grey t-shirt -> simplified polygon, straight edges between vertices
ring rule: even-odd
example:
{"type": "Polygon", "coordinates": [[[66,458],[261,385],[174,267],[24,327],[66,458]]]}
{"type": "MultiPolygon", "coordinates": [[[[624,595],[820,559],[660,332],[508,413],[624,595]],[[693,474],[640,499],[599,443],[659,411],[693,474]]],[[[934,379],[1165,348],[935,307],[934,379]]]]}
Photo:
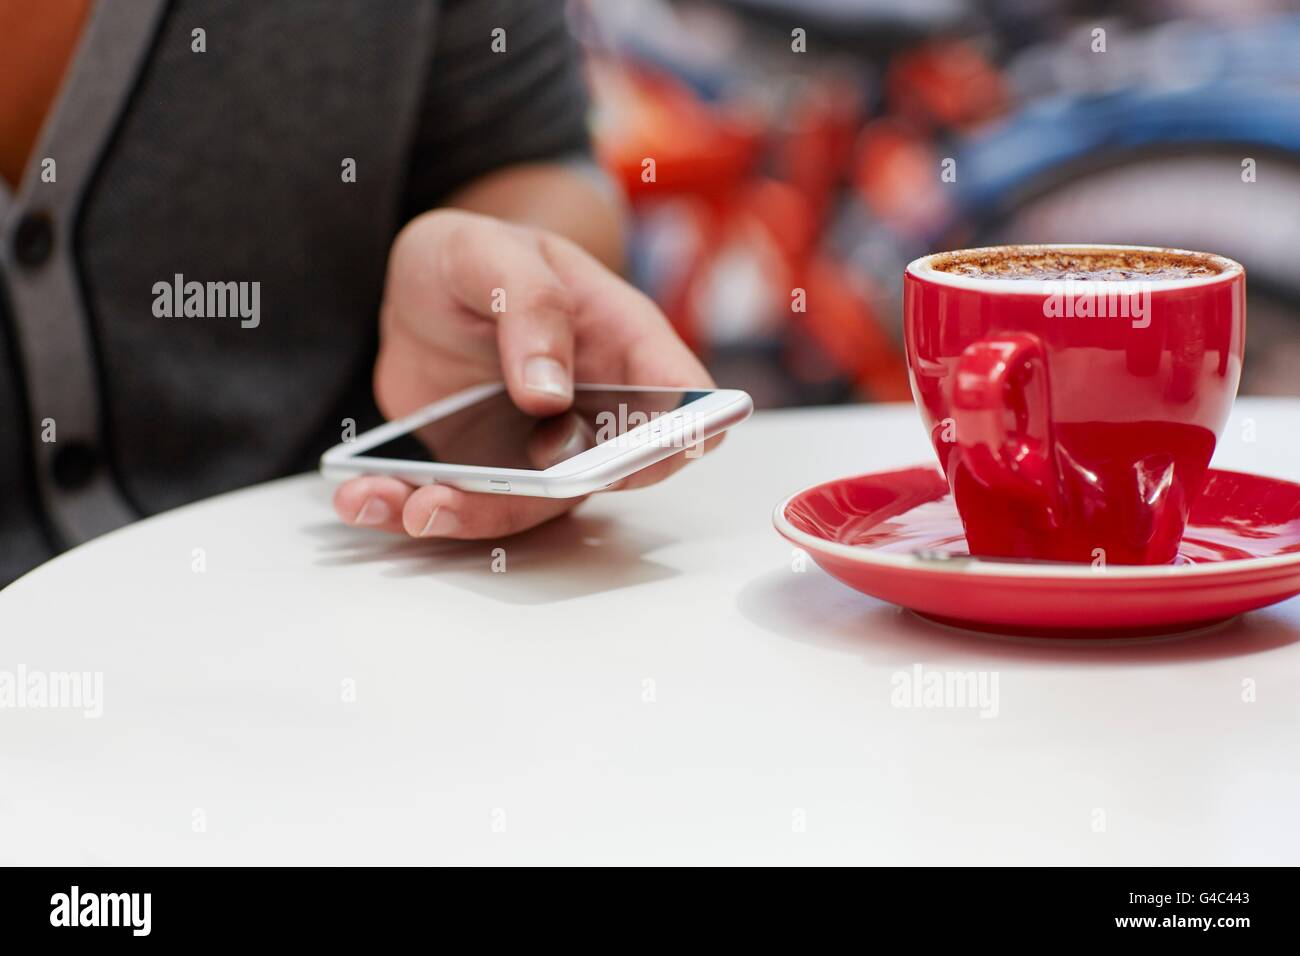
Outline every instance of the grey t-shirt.
{"type": "Polygon", "coordinates": [[[0,586],[69,545],[132,519],[213,494],[312,467],[321,450],[338,441],[344,418],[363,428],[379,419],[370,396],[386,252],[400,225],[478,175],[512,163],[582,155],[588,146],[581,66],[558,0],[293,0],[233,4],[219,0],[143,0],[111,5],[100,0],[20,189],[0,200],[0,586]],[[46,158],[55,160],[56,179],[41,176],[46,158]]]}

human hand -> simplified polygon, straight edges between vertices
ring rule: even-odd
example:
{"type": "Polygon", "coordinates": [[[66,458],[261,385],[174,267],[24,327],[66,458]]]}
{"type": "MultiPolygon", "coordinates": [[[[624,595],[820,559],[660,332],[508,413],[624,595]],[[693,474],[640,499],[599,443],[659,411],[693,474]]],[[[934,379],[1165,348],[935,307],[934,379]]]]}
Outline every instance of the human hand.
{"type": "MultiPolygon", "coordinates": [[[[572,404],[574,381],[679,387],[712,387],[712,380],[654,303],[566,238],[464,211],[439,210],[419,216],[404,228],[391,249],[380,321],[381,339],[374,380],[377,403],[387,418],[394,419],[473,384],[504,380],[510,400],[523,412],[537,416],[559,415],[572,404]]],[[[533,527],[573,507],[580,499],[555,499],[470,493],[445,485],[413,486],[393,477],[368,476],[349,480],[337,489],[333,505],[343,521],[418,537],[478,539],[503,536],[533,527]]],[[[681,452],[622,481],[615,488],[639,487],[660,480],[685,464],[687,452],[681,452]]],[[[706,451],[721,438],[705,442],[706,451]]]]}

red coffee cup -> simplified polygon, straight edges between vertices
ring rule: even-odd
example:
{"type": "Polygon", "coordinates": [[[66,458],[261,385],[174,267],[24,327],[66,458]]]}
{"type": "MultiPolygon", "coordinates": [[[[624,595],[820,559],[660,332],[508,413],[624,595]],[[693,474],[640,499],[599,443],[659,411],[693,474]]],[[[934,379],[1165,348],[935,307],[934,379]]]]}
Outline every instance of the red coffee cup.
{"type": "MultiPolygon", "coordinates": [[[[916,259],[905,270],[904,325],[912,390],[955,498],[971,554],[1106,564],[1154,564],[1174,561],[1190,507],[1202,488],[1206,469],[1238,388],[1244,346],[1245,274],[1240,264],[1216,255],[1142,246],[1068,245],[995,247],[936,254],[916,259]],[[1037,258],[1067,267],[1066,274],[1129,275],[1121,281],[1006,277],[1037,258]]],[[[1021,268],[1018,274],[1059,275],[1060,271],[1021,268]]]]}

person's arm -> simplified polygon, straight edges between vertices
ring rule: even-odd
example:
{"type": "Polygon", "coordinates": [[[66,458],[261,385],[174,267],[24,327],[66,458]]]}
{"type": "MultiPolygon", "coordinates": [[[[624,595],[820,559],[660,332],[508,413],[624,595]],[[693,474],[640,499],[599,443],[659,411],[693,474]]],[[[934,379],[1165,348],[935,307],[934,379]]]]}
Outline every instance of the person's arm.
{"type": "Polygon", "coordinates": [[[613,184],[593,162],[587,120],[589,102],[580,52],[566,25],[564,3],[554,0],[446,0],[436,23],[433,61],[420,104],[405,200],[406,220],[439,208],[456,208],[546,230],[570,238],[617,272],[622,269],[622,200],[613,184]]]}
{"type": "Polygon", "coordinates": [[[449,198],[449,206],[544,230],[571,239],[611,270],[620,272],[624,269],[623,206],[612,185],[595,166],[535,163],[506,168],[489,174],[461,189],[449,198]]]}
{"type": "MultiPolygon", "coordinates": [[[[538,417],[561,413],[572,403],[574,381],[640,385],[709,386],[712,380],[653,303],[610,271],[622,262],[620,204],[589,165],[581,66],[563,23],[562,4],[455,0],[445,7],[433,84],[415,148],[408,202],[414,215],[392,246],[381,314],[381,345],[375,371],[375,395],[385,415],[393,419],[472,384],[501,379],[517,407],[538,417]],[[505,28],[508,54],[490,53],[491,29],[505,28]]],[[[395,478],[365,477],[342,484],[335,495],[335,509],[345,522],[421,537],[486,538],[525,530],[571,508],[575,501],[473,494],[440,484],[415,488],[395,478]]],[[[634,487],[660,479],[686,463],[684,452],[629,478],[621,486],[634,487]]]]}

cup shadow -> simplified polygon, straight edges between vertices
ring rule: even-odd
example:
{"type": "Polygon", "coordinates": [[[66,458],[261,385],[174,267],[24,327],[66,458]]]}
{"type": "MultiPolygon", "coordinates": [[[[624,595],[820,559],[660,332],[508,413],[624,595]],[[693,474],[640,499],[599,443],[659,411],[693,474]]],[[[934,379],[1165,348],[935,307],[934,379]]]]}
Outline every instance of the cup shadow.
{"type": "Polygon", "coordinates": [[[857,657],[873,666],[908,666],[920,659],[1021,662],[1027,666],[1048,663],[1093,667],[1151,665],[1236,658],[1278,650],[1300,641],[1300,631],[1281,616],[1266,609],[1245,614],[1216,626],[1169,636],[1107,640],[1011,637],[977,632],[932,622],[902,608],[855,592],[824,573],[811,569],[802,573],[781,568],[756,577],[741,589],[736,598],[737,610],[749,621],[767,631],[790,640],[857,657]]]}
{"type": "Polygon", "coordinates": [[[427,541],[349,527],[337,522],[325,522],[302,529],[319,541],[315,566],[333,568],[381,563],[380,575],[392,578],[436,577],[440,581],[495,601],[516,605],[549,604],[658,581],[678,575],[679,570],[650,559],[647,555],[676,541],[670,536],[626,525],[608,518],[569,514],[520,534],[496,540],[462,541],[427,541]]]}

